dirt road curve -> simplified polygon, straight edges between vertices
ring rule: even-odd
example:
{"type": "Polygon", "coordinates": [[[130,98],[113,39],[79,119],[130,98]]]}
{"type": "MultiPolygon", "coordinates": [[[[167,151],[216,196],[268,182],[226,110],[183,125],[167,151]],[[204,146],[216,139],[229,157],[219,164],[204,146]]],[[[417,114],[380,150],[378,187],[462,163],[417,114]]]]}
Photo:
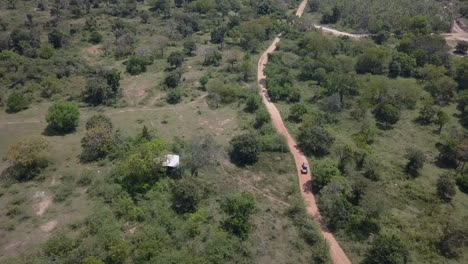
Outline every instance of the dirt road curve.
{"type": "MultiPolygon", "coordinates": [[[[300,169],[302,164],[305,163],[310,169],[310,167],[306,158],[297,147],[296,143],[285,126],[278,110],[273,103],[269,101],[267,96],[264,69],[265,66],[268,61],[268,54],[274,51],[281,37],[281,34],[275,38],[273,42],[262,55],[259,60],[258,65],[257,79],[263,101],[269,113],[270,113],[273,124],[279,133],[285,136],[290,150],[293,155],[296,165],[299,181],[301,193],[306,205],[307,212],[315,218],[320,224],[322,234],[330,246],[330,253],[334,264],[352,264],[332,234],[328,230],[325,226],[317,207],[314,195],[311,191],[311,178],[310,171],[306,174],[301,174],[300,169]]],[[[301,16],[307,4],[307,0],[303,0],[296,13],[297,16],[301,16]]],[[[341,33],[341,35],[346,35],[346,33],[341,33]]]]}
{"type": "Polygon", "coordinates": [[[447,40],[464,41],[468,41],[468,32],[466,32],[459,26],[457,22],[455,22],[452,28],[451,33],[442,34],[446,39],[447,40]]]}

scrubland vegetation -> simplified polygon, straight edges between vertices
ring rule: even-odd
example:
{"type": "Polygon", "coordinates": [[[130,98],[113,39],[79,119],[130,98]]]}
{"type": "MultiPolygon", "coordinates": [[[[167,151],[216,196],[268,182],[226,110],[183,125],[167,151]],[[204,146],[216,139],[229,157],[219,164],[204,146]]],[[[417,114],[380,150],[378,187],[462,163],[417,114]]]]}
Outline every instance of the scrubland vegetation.
{"type": "MultiPolygon", "coordinates": [[[[442,1],[309,1],[309,13],[301,20],[293,16],[299,1],[175,0],[24,0],[18,1],[0,0],[0,154],[3,158],[0,164],[0,263],[254,263],[330,263],[329,249],[315,221],[307,214],[299,192],[296,171],[284,137],[277,134],[259,96],[255,75],[258,56],[276,34],[284,32],[277,51],[271,54],[265,71],[269,98],[276,104],[300,148],[311,159],[312,185],[323,219],[354,263],[467,263],[468,172],[465,167],[468,117],[468,64],[465,43],[460,42],[454,51],[460,56],[452,56],[444,38],[434,33],[449,31],[454,16],[442,1]],[[356,40],[329,36],[310,27],[311,21],[371,34],[369,38],[356,40]],[[162,166],[166,154],[179,154],[181,165],[173,170],[162,166]]],[[[463,0],[452,9],[466,17],[463,0]]]]}
{"type": "MultiPolygon", "coordinates": [[[[423,20],[408,28],[401,29],[399,34],[381,38],[379,33],[370,38],[356,39],[331,37],[319,31],[311,31],[301,27],[287,31],[275,52],[271,54],[266,70],[269,96],[280,108],[282,116],[287,117],[287,125],[295,135],[299,148],[311,158],[312,188],[317,197],[319,209],[328,227],[337,235],[353,263],[463,263],[467,261],[467,232],[466,228],[468,201],[464,180],[467,176],[463,154],[467,139],[464,104],[468,59],[450,56],[445,39],[432,33],[431,25],[423,20]]],[[[359,2],[344,3],[348,8],[359,2]]]]}
{"type": "Polygon", "coordinates": [[[2,168],[0,195],[1,217],[0,262],[7,263],[174,263],[329,263],[328,248],[311,218],[306,215],[302,200],[297,197],[298,186],[293,163],[283,138],[276,134],[258,96],[254,72],[258,54],[270,39],[285,28],[298,3],[294,1],[253,2],[233,1],[137,1],[129,0],[107,1],[32,1],[1,1],[0,38],[0,103],[4,112],[0,117],[2,168]],[[181,166],[172,170],[161,167],[167,153],[180,154],[181,166]]]}

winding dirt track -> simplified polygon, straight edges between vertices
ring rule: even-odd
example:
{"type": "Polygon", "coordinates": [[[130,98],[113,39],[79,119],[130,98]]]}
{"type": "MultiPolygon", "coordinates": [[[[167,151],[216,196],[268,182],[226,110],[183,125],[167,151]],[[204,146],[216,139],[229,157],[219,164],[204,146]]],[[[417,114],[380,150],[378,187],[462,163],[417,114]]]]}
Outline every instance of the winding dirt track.
{"type": "MultiPolygon", "coordinates": [[[[296,143],[285,126],[278,110],[273,103],[269,101],[267,94],[265,78],[264,72],[264,68],[268,61],[268,54],[274,51],[281,37],[281,34],[275,38],[273,42],[261,56],[258,63],[257,79],[263,101],[269,113],[270,113],[273,124],[279,133],[285,136],[291,153],[292,153],[295,161],[298,175],[301,193],[306,205],[307,212],[315,218],[320,224],[322,234],[330,246],[330,254],[334,264],[351,264],[351,262],[346,255],[332,234],[327,228],[324,223],[317,207],[314,195],[311,191],[311,176],[310,169],[308,174],[302,174],[300,170],[302,164],[306,164],[310,168],[307,159],[304,155],[298,148],[296,143]]],[[[299,18],[302,14],[307,4],[307,0],[303,0],[300,4],[296,14],[299,18]]],[[[331,33],[338,35],[347,35],[349,34],[332,30],[331,33]]]]}

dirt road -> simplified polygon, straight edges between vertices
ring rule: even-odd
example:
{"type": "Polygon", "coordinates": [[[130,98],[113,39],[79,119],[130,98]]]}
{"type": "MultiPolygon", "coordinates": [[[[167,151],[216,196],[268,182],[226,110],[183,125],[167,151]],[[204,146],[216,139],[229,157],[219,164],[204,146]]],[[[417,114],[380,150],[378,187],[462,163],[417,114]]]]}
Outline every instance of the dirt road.
{"type": "Polygon", "coordinates": [[[466,32],[459,26],[457,22],[455,22],[452,28],[451,33],[442,34],[445,38],[446,40],[463,41],[468,41],[468,32],[466,32]]]}
{"type": "MultiPolygon", "coordinates": [[[[306,174],[302,174],[300,170],[302,164],[306,164],[310,168],[307,159],[304,155],[298,148],[296,143],[285,126],[278,110],[273,103],[269,101],[267,94],[264,71],[264,68],[268,61],[268,54],[274,51],[281,37],[281,33],[273,41],[273,42],[262,55],[259,60],[258,65],[257,79],[263,101],[269,113],[270,113],[273,124],[279,133],[285,136],[287,143],[295,161],[298,175],[301,193],[306,205],[307,212],[315,218],[320,224],[322,234],[330,246],[330,254],[334,264],[351,264],[351,262],[346,255],[334,237],[325,226],[317,207],[314,195],[311,191],[311,178],[310,171],[306,174]]],[[[307,0],[303,0],[296,13],[297,16],[301,16],[307,4],[307,0]]],[[[348,34],[340,32],[341,36],[348,34]]]]}

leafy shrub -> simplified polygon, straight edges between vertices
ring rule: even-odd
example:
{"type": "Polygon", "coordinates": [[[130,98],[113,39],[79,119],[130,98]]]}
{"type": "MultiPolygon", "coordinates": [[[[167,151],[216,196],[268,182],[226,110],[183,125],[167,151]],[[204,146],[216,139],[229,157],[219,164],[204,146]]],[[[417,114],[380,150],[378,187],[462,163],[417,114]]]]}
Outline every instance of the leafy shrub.
{"type": "Polygon", "coordinates": [[[317,125],[312,125],[308,122],[304,122],[299,128],[298,140],[299,146],[301,150],[308,154],[321,155],[327,154],[335,139],[323,126],[317,125]]]}
{"type": "Polygon", "coordinates": [[[398,121],[400,117],[400,110],[394,106],[390,104],[384,104],[379,106],[375,109],[374,114],[377,120],[388,125],[392,125],[398,122],[398,121]]]}
{"type": "Polygon", "coordinates": [[[24,94],[18,92],[14,92],[9,95],[9,96],[7,100],[7,106],[6,111],[9,113],[14,113],[18,112],[27,108],[29,104],[29,100],[24,96],[24,94]]]}
{"type": "Polygon", "coordinates": [[[380,235],[373,240],[372,245],[368,252],[366,254],[365,258],[362,263],[365,264],[379,264],[383,263],[392,264],[404,264],[409,263],[409,252],[407,247],[402,241],[402,240],[394,235],[380,235]]]}
{"type": "Polygon", "coordinates": [[[441,200],[447,203],[451,201],[456,193],[455,180],[453,176],[453,175],[447,173],[445,174],[440,175],[437,181],[437,194],[441,200]]]}
{"type": "Polygon", "coordinates": [[[97,31],[92,31],[89,36],[89,42],[93,44],[97,44],[102,42],[103,38],[103,36],[97,31]]]}
{"type": "Polygon", "coordinates": [[[173,89],[169,91],[167,95],[166,100],[169,104],[176,104],[180,102],[182,98],[181,96],[182,94],[180,90],[176,89],[173,89]]]}
{"type": "Polygon", "coordinates": [[[336,162],[328,159],[324,159],[326,160],[321,160],[314,162],[311,168],[312,180],[312,186],[315,192],[317,193],[330,182],[333,177],[341,176],[341,173],[336,162]]]}
{"type": "Polygon", "coordinates": [[[226,198],[221,205],[221,209],[229,216],[224,220],[223,225],[225,230],[237,236],[242,239],[246,239],[250,232],[252,228],[252,224],[250,222],[250,216],[254,213],[256,209],[254,196],[252,194],[243,192],[243,193],[230,197],[226,198]]]}
{"type": "Polygon", "coordinates": [[[251,113],[256,111],[259,107],[260,103],[260,101],[259,97],[255,95],[252,95],[248,97],[246,101],[246,111],[251,113]]]}
{"type": "Polygon", "coordinates": [[[127,62],[126,69],[126,70],[129,74],[133,75],[137,75],[143,72],[146,72],[146,67],[152,63],[152,61],[148,58],[143,57],[139,56],[131,56],[127,62]]]}
{"type": "Polygon", "coordinates": [[[10,168],[10,173],[14,174],[12,176],[18,180],[27,180],[31,179],[39,173],[41,169],[45,168],[48,164],[48,160],[46,158],[44,154],[49,148],[49,143],[45,139],[41,138],[29,138],[18,143],[11,145],[8,150],[5,156],[5,160],[9,162],[10,168]]]}
{"type": "Polygon", "coordinates": [[[276,134],[270,135],[261,136],[259,142],[261,151],[268,152],[278,152],[283,153],[288,152],[289,147],[288,146],[285,138],[283,135],[274,133],[276,134]]]}
{"type": "Polygon", "coordinates": [[[229,153],[231,160],[236,164],[240,166],[249,165],[257,162],[259,153],[260,151],[260,147],[257,139],[255,135],[251,134],[244,134],[242,135],[238,135],[231,139],[230,143],[231,149],[229,153]]]}
{"type": "Polygon", "coordinates": [[[197,209],[200,201],[202,197],[202,187],[192,178],[187,179],[183,179],[178,182],[176,186],[175,184],[172,189],[172,207],[177,213],[181,214],[190,213],[194,213],[197,209]]]}
{"type": "Polygon", "coordinates": [[[80,113],[78,107],[75,103],[64,101],[53,104],[49,109],[45,120],[48,122],[49,127],[55,131],[63,133],[67,133],[73,131],[77,127],[79,120],[80,113]]]}
{"type": "Polygon", "coordinates": [[[468,194],[468,173],[464,172],[457,176],[456,182],[460,190],[461,191],[468,194]]]}
{"type": "Polygon", "coordinates": [[[406,157],[409,160],[406,166],[406,172],[412,176],[412,177],[416,177],[419,176],[420,172],[424,165],[424,163],[426,159],[424,153],[420,151],[416,150],[410,150],[406,157]]]}

